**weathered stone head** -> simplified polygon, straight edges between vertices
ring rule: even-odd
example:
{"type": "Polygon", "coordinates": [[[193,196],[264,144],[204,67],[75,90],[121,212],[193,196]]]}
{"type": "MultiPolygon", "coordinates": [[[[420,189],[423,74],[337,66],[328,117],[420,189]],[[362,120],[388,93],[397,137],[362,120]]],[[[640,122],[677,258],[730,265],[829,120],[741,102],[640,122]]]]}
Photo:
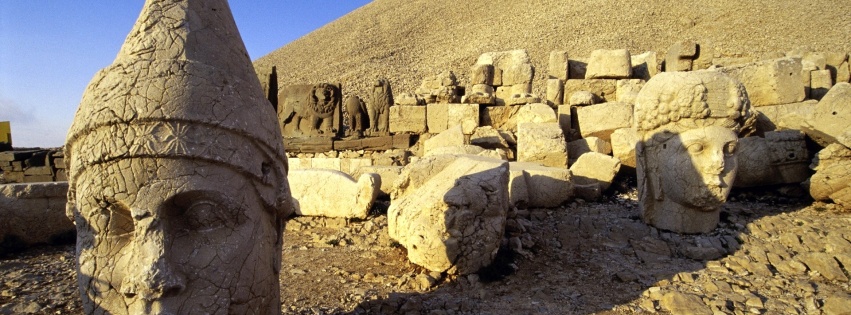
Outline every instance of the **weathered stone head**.
{"type": "Polygon", "coordinates": [[[265,98],[225,0],[149,0],[113,64],[97,73],[87,88],[67,138],[66,154],[69,165],[68,214],[77,226],[77,256],[78,280],[86,313],[133,314],[209,314],[280,313],[279,281],[283,220],[291,211],[286,160],[274,110],[265,98]]]}
{"type": "Polygon", "coordinates": [[[748,97],[743,85],[725,74],[712,71],[697,71],[693,72],[671,72],[659,74],[648,81],[637,97],[635,108],[635,125],[643,137],[637,148],[637,168],[639,196],[645,222],[659,228],[682,233],[699,233],[711,231],[717,225],[720,207],[726,200],[736,175],[736,150],[739,133],[753,124],[748,97]]]}

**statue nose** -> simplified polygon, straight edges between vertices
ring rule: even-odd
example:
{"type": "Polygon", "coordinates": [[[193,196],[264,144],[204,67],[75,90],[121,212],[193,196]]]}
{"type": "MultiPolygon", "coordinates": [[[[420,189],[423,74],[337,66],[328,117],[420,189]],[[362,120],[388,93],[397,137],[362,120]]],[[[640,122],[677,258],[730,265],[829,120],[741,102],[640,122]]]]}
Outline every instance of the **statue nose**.
{"type": "Polygon", "coordinates": [[[717,175],[722,173],[725,167],[725,158],[724,154],[720,149],[716,152],[712,152],[711,157],[710,155],[709,160],[704,166],[704,173],[708,174],[717,175]]]}
{"type": "Polygon", "coordinates": [[[168,261],[166,247],[168,243],[162,231],[154,226],[147,225],[138,221],[132,245],[133,259],[121,285],[121,292],[128,298],[138,297],[146,301],[151,301],[176,295],[182,292],[186,286],[185,277],[168,261]]]}

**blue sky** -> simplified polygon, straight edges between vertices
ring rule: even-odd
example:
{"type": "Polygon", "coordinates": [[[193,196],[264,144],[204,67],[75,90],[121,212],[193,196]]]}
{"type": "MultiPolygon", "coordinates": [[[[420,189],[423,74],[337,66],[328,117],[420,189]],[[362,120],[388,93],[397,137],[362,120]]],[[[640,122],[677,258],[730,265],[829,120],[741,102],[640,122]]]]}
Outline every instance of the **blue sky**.
{"type": "MultiPolygon", "coordinates": [[[[57,147],[62,145],[84,90],[97,71],[111,64],[142,8],[144,0],[95,1],[91,0],[0,0],[0,121],[11,121],[13,147],[57,147]]],[[[235,19],[250,56],[254,60],[370,2],[366,0],[231,0],[230,4],[235,19]]]]}

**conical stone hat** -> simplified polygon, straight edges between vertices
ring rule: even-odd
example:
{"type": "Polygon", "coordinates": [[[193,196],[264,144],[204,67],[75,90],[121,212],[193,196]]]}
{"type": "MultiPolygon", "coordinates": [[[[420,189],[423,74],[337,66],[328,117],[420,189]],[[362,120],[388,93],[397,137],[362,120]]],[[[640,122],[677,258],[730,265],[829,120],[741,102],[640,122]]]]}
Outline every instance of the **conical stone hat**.
{"type": "MultiPolygon", "coordinates": [[[[265,97],[240,36],[226,0],[148,0],[113,64],[98,72],[87,87],[67,137],[66,148],[70,184],[69,203],[73,203],[74,181],[89,166],[116,160],[134,158],[181,158],[194,159],[229,167],[257,181],[268,188],[278,190],[277,199],[290,192],[286,181],[287,163],[274,109],[265,97]]],[[[281,207],[282,200],[268,201],[281,207]]]]}

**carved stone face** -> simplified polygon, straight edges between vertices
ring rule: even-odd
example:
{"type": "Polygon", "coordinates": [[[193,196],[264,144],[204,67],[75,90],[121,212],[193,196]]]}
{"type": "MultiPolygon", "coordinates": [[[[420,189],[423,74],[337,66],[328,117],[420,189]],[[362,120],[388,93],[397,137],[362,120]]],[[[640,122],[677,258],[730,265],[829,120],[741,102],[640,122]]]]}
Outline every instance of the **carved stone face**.
{"type": "Polygon", "coordinates": [[[131,158],[91,166],[78,176],[76,202],[79,213],[77,217],[79,270],[78,280],[85,293],[83,299],[85,305],[96,305],[111,314],[220,314],[279,313],[277,269],[280,265],[280,241],[279,228],[272,214],[266,211],[253,181],[230,168],[190,159],[165,159],[131,158]]]}
{"type": "Polygon", "coordinates": [[[735,154],[738,138],[734,132],[726,128],[714,126],[685,131],[658,145],[647,158],[656,161],[659,173],[658,178],[661,191],[662,196],[657,196],[687,207],[702,211],[715,211],[724,203],[732,187],[737,167],[735,154]]]}

